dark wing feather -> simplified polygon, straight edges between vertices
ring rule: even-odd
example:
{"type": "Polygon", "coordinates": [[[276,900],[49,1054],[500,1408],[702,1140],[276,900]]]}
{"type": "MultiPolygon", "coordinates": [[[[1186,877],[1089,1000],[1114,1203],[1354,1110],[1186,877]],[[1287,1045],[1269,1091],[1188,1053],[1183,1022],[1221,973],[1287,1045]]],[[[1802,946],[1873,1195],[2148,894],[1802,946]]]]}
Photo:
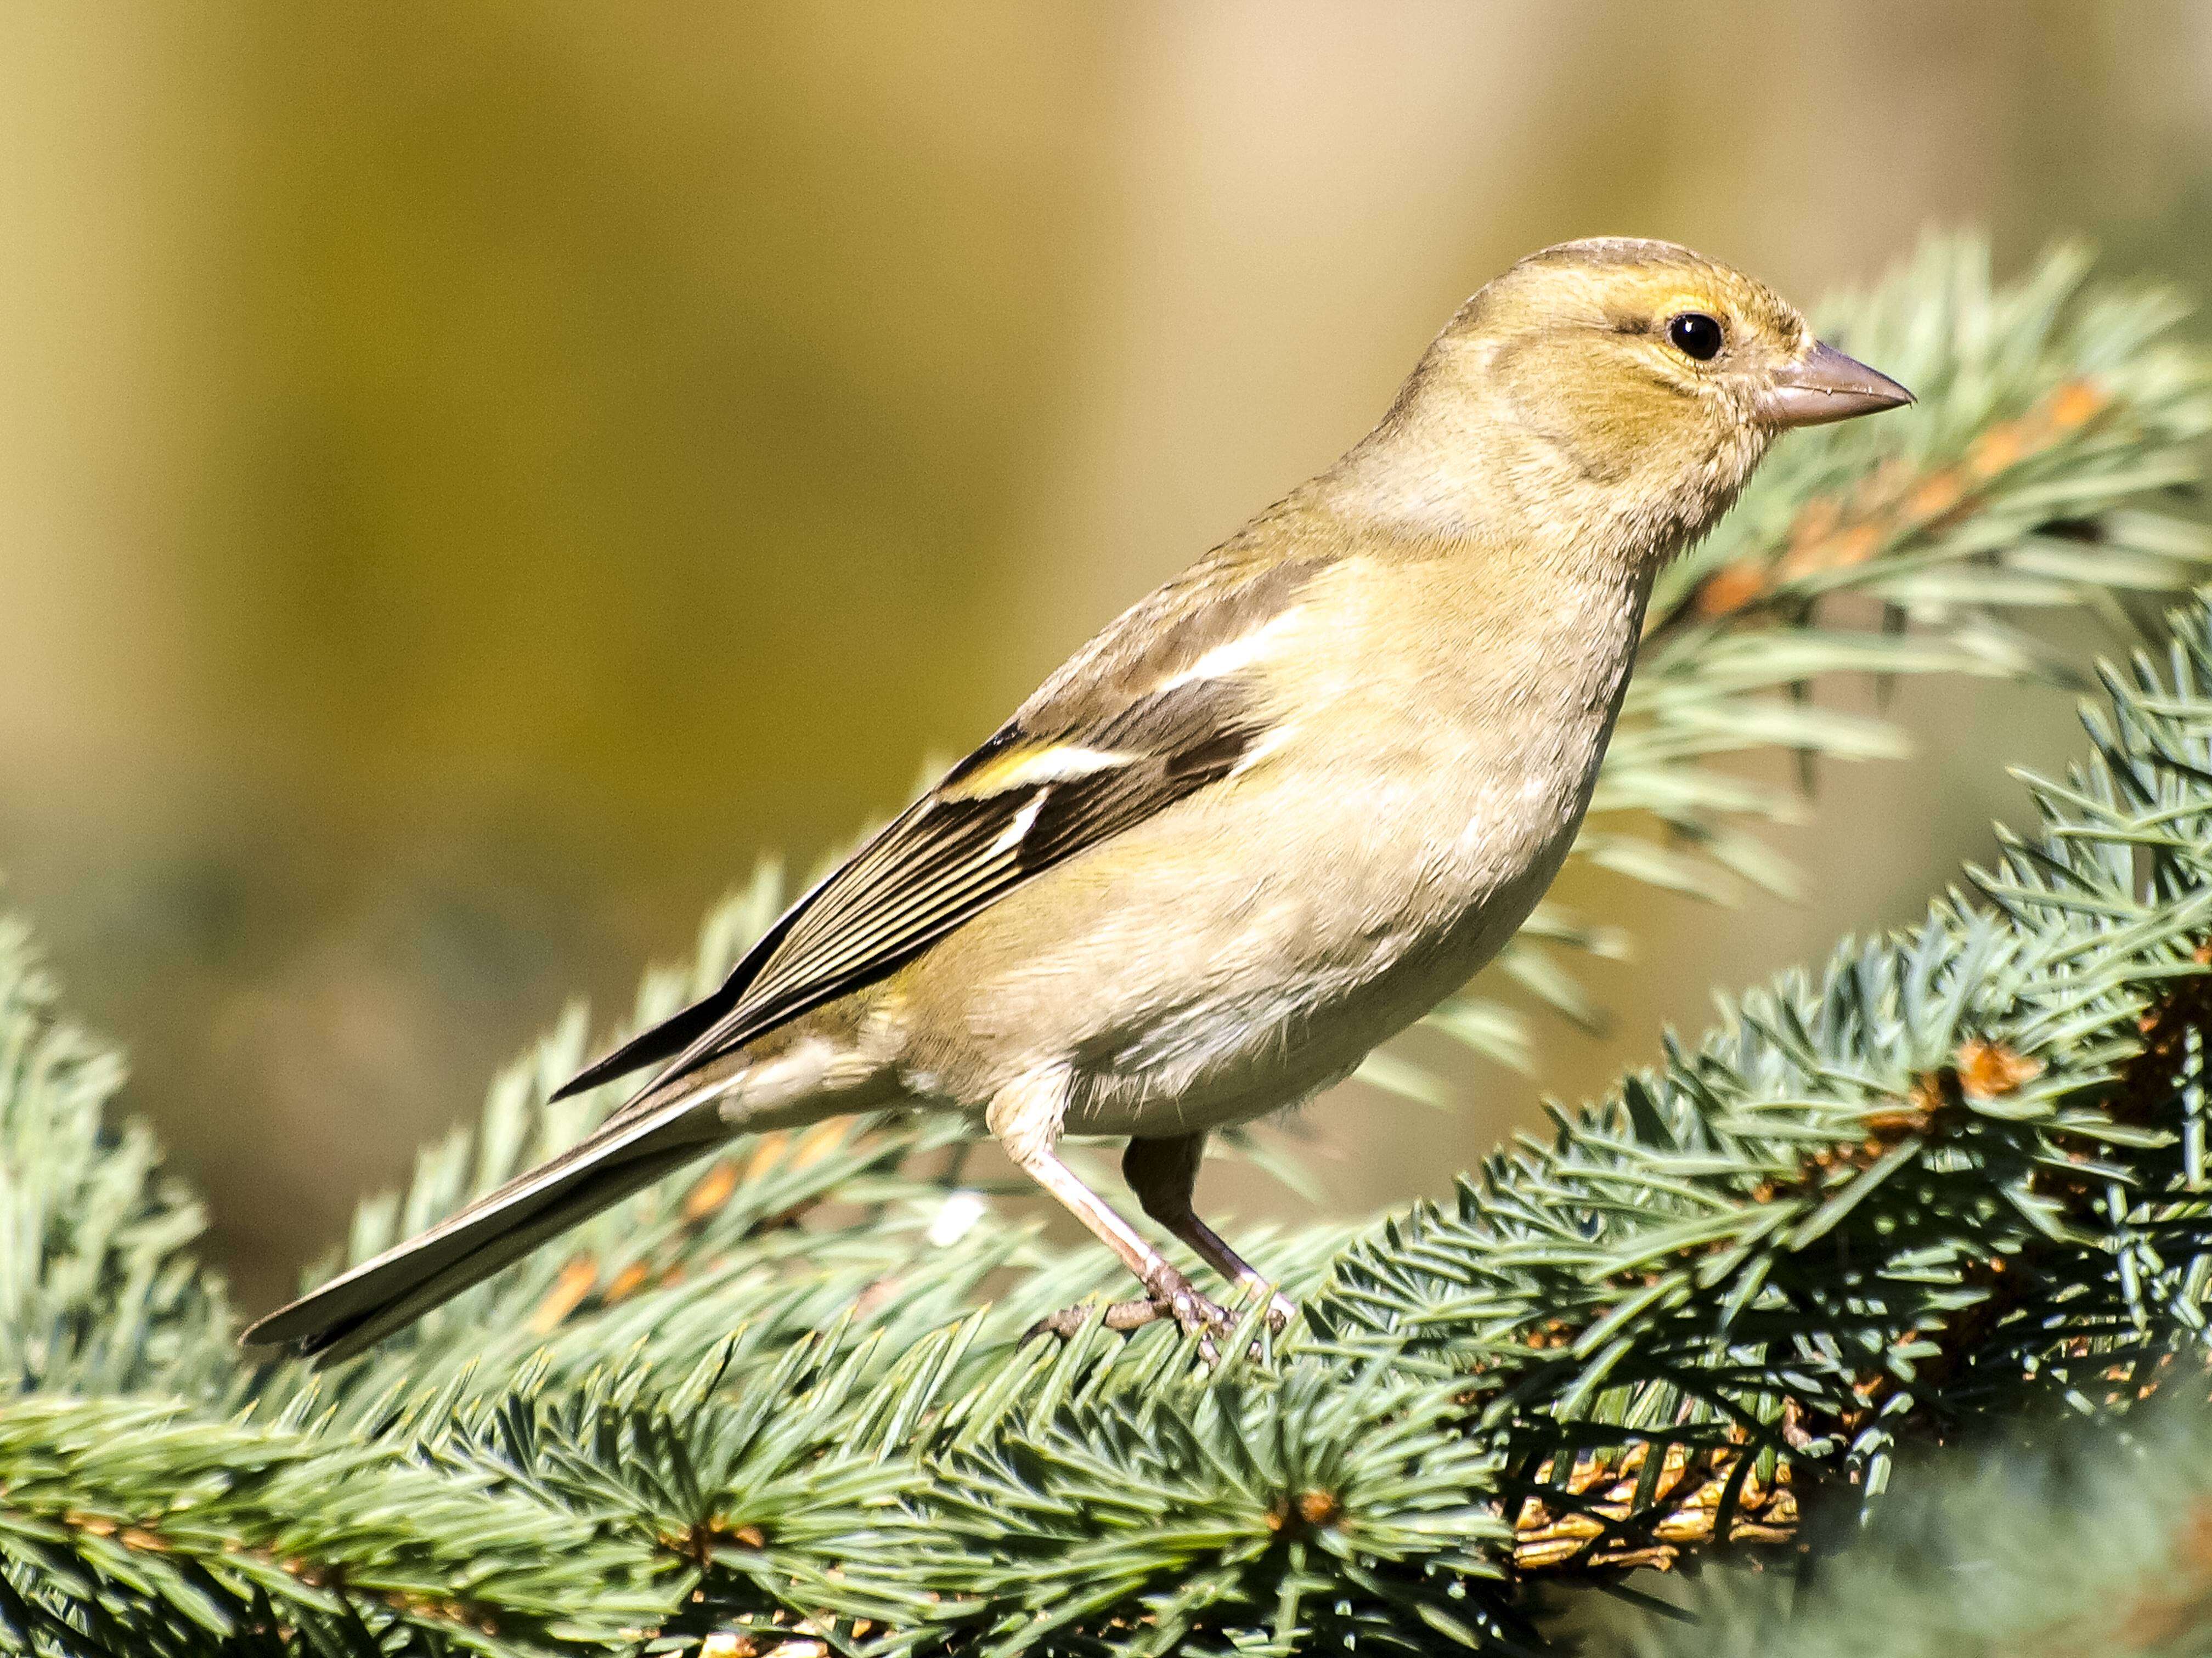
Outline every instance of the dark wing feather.
{"type": "Polygon", "coordinates": [[[716,990],[662,1022],[645,1030],[573,1077],[550,1096],[554,1101],[566,1098],[681,1053],[714,1028],[736,1005],[763,962],[781,943],[798,914],[814,895],[811,891],[784,915],[747,951],[716,990]]]}
{"type": "Polygon", "coordinates": [[[563,1096],[659,1061],[656,1087],[728,1053],[781,1024],[895,971],[1014,888],[1226,776],[1267,729],[1249,683],[1235,675],[1191,675],[1208,651],[1261,626],[1295,604],[1311,566],[1276,564],[1260,570],[1205,566],[1138,606],[1054,677],[1016,717],[790,909],[747,954],[717,991],[594,1064],[560,1090],[563,1096]]]}

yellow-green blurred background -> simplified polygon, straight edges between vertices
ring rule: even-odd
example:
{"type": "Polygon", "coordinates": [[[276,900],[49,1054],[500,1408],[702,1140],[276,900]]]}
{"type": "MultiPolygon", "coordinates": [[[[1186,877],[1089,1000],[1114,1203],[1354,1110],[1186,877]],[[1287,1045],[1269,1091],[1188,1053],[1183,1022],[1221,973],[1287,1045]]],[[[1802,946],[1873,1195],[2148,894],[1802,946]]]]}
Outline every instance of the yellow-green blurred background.
{"type": "MultiPolygon", "coordinates": [[[[2212,6],[2172,4],[175,4],[0,6],[0,863],[84,1016],[134,1054],[132,1094],[212,1199],[219,1247],[251,1303],[274,1299],[362,1191],[402,1176],[417,1141],[476,1108],[486,1077],[580,992],[611,1015],[763,849],[810,859],[906,795],[922,756],[973,742],[1094,626],[1360,434],[1453,305],[1520,252],[1585,233],[1663,234],[1741,263],[1799,299],[1878,274],[1929,223],[1986,223],[2010,266],[2061,229],[2095,235],[2117,266],[2198,281],[2212,203],[2212,6]]],[[[2016,799],[1999,762],[2069,751],[2063,699],[1950,687],[1908,694],[1923,757],[1827,775],[1814,825],[1780,839],[1819,873],[1814,902],[1720,912],[1589,880],[1574,896],[1636,930],[1640,964],[1601,975],[1616,1034],[1597,1042],[1549,1026],[1540,1084],[1461,1063],[1455,1115],[1346,1089],[1309,1116],[1310,1153],[1337,1211],[1437,1191],[1548,1090],[1585,1093],[1727,986],[1818,953],[1843,926],[1905,919],[2016,799]]],[[[1283,1189],[1234,1167],[1208,1174],[1209,1200],[1249,1216],[1291,1209],[1283,1189]]]]}

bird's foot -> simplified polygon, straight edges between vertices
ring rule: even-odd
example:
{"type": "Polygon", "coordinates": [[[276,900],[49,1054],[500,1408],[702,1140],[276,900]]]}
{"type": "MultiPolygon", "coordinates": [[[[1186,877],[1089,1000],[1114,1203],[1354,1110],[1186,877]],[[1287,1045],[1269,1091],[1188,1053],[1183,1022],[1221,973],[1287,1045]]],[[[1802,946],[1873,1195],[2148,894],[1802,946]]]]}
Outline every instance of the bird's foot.
{"type": "MultiPolygon", "coordinates": [[[[1173,1319],[1186,1333],[1198,1336],[1202,1356],[1211,1363],[1218,1357],[1212,1333],[1234,1328],[1237,1315],[1200,1292],[1179,1273],[1171,1271],[1160,1274],[1149,1297],[1110,1303],[1099,1320],[1107,1329],[1126,1333],[1162,1319],[1173,1319]]],[[[1094,1314],[1090,1304],[1079,1304],[1060,1310],[1037,1321],[1024,1333],[1024,1341],[1042,1332],[1066,1339],[1084,1327],[1094,1314]]],[[[1279,1333],[1296,1313],[1295,1305],[1279,1295],[1273,1295],[1265,1317],[1271,1331],[1279,1333]]]]}
{"type": "MultiPolygon", "coordinates": [[[[1110,1302],[1098,1322],[1112,1331],[1136,1331],[1163,1318],[1170,1318],[1188,1331],[1206,1331],[1228,1322],[1228,1312],[1199,1295],[1196,1307],[1184,1301],[1180,1312],[1176,1301],[1161,1295],[1158,1301],[1147,1297],[1128,1302],[1110,1302]]],[[[1073,1307],[1063,1307],[1056,1313],[1049,1313],[1021,1333],[1024,1342],[1032,1335],[1054,1335],[1065,1340],[1088,1323],[1098,1309],[1092,1302],[1080,1302],[1073,1307]]]]}

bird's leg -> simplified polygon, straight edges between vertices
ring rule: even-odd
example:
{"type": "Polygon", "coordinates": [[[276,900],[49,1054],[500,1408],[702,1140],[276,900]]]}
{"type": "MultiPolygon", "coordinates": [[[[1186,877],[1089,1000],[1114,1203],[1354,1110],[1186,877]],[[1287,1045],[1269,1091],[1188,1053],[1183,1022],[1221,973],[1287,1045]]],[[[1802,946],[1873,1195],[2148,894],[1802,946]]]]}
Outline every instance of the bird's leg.
{"type": "MultiPolygon", "coordinates": [[[[985,1121],[1013,1162],[1109,1247],[1145,1287],[1146,1299],[1109,1307],[1105,1316],[1109,1328],[1129,1329],[1161,1316],[1172,1316],[1186,1331],[1201,1334],[1231,1322],[1225,1311],[1200,1293],[1181,1272],[1080,1181],[1056,1155],[1055,1146],[1065,1108],[1065,1077],[1056,1072],[1022,1080],[1004,1089],[992,1100],[985,1121]]],[[[1079,1328],[1087,1315],[1083,1308],[1071,1308],[1048,1317],[1033,1328],[1066,1335],[1079,1328]]]]}
{"type": "Polygon", "coordinates": [[[1203,1132],[1168,1139],[1131,1139],[1124,1153],[1122,1173],[1147,1214],[1188,1246],[1219,1273],[1243,1290],[1268,1297],[1268,1326],[1279,1333],[1296,1313],[1296,1306],[1268,1284],[1194,1212],[1193,1197],[1204,1147],[1203,1132]]]}

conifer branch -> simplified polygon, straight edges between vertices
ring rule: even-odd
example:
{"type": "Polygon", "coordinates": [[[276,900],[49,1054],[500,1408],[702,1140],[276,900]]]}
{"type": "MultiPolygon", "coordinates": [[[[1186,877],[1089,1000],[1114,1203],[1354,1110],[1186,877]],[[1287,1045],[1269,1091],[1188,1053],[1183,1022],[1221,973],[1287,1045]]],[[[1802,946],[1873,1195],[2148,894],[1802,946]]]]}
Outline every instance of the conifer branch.
{"type": "Polygon", "coordinates": [[[1881,1526],[1835,1542],[1808,1582],[1793,1574],[1707,1574],[1671,1616],[1616,1615],[1598,1649],[1634,1651],[1644,1658],[1752,1658],[1782,1649],[1804,1658],[1940,1651],[1960,1658],[2011,1658],[2019,1654],[2132,1655],[2203,1650],[2212,1631],[2212,1418],[2198,1398],[2193,1408],[2163,1408],[2117,1423],[2038,1422],[2036,1441],[1909,1463],[1884,1503],[1881,1526]]]}
{"type": "Polygon", "coordinates": [[[27,929],[18,919],[0,916],[0,1374],[11,1391],[122,1392],[155,1383],[199,1385],[229,1371],[228,1316],[222,1285],[199,1265],[192,1248],[205,1224],[201,1204],[161,1167],[158,1146],[143,1122],[111,1127],[104,1114],[124,1079],[121,1060],[53,1016],[54,987],[36,965],[27,929]]]}

